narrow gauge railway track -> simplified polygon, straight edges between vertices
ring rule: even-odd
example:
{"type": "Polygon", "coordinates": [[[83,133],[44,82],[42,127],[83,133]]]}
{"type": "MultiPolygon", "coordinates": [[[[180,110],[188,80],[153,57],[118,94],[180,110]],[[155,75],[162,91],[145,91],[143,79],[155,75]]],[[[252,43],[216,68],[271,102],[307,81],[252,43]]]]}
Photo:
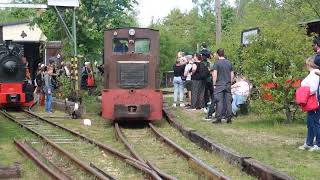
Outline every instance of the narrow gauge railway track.
{"type": "MultiPolygon", "coordinates": [[[[105,167],[100,169],[95,165],[91,163],[85,163],[88,162],[92,162],[90,157],[97,146],[103,153],[106,152],[119,160],[119,159],[137,169],[148,177],[154,179],[162,179],[148,166],[147,166],[133,158],[115,150],[101,143],[95,141],[87,137],[76,132],[40,117],[33,113],[29,111],[19,112],[10,112],[0,111],[1,114],[23,127],[29,131],[35,134],[52,147],[60,153],[67,157],[71,161],[75,163],[85,171],[90,174],[95,179],[115,179],[128,179],[132,178],[139,179],[144,179],[143,174],[135,172],[129,171],[120,172],[122,174],[116,174],[123,169],[117,171],[113,171],[109,169],[111,167],[105,167]],[[82,161],[76,158],[73,154],[69,153],[70,152],[78,152],[82,150],[81,158],[85,157],[86,161],[82,161]],[[108,171],[103,171],[104,169],[108,169],[108,171]],[[69,150],[68,153],[65,149],[69,150]]],[[[106,165],[104,164],[109,164],[107,160],[110,160],[107,155],[103,154],[98,150],[98,155],[100,160],[103,159],[102,163],[98,162],[100,167],[106,165]]],[[[36,139],[33,143],[39,143],[36,139]]]]}
{"type": "Polygon", "coordinates": [[[115,130],[117,135],[120,139],[125,145],[130,152],[132,156],[141,162],[147,165],[152,169],[158,173],[162,178],[167,179],[175,179],[183,177],[183,179],[231,179],[214,168],[206,164],[181,147],[171,140],[162,134],[155,126],[150,123],[148,124],[148,128],[136,129],[128,129],[120,128],[119,124],[115,122],[115,130]],[[144,153],[138,154],[137,151],[141,152],[142,148],[144,153]]]}

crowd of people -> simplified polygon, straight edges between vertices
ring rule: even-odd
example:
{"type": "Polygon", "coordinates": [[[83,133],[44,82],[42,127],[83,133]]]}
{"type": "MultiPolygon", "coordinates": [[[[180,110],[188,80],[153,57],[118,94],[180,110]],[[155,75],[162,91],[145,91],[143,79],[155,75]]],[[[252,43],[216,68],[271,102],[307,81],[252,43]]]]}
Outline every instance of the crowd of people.
{"type": "Polygon", "coordinates": [[[250,92],[250,84],[244,76],[240,75],[234,78],[234,73],[232,65],[225,55],[224,49],[220,48],[217,52],[212,54],[207,48],[207,45],[203,42],[201,51],[192,55],[186,55],[182,52],[178,52],[176,62],[173,68],[174,75],[173,82],[174,88],[173,107],[184,107],[191,110],[203,110],[206,114],[205,120],[211,121],[214,123],[221,123],[224,118],[228,123],[232,123],[232,117],[237,114],[240,105],[246,103],[248,97],[250,92]],[[184,100],[184,89],[187,89],[188,100],[184,100]]]}
{"type": "MultiPolygon", "coordinates": [[[[213,54],[208,51],[206,44],[202,44],[202,49],[199,53],[195,53],[193,56],[185,55],[181,52],[178,53],[176,62],[173,67],[174,75],[173,83],[174,87],[173,107],[184,107],[191,110],[202,110],[207,114],[205,119],[216,123],[221,123],[224,118],[228,124],[232,122],[232,117],[237,115],[240,105],[244,104],[247,102],[252,86],[244,75],[240,75],[234,76],[234,71],[232,65],[225,55],[224,49],[219,49],[213,54]],[[188,99],[184,101],[184,88],[187,88],[187,95],[188,99]]],[[[320,151],[320,104],[319,106],[320,95],[320,36],[313,41],[314,55],[306,59],[306,67],[309,72],[308,76],[301,82],[301,86],[296,92],[296,101],[307,114],[307,134],[305,142],[299,149],[313,151],[320,151]]]]}
{"type": "Polygon", "coordinates": [[[56,61],[50,59],[48,65],[43,64],[39,63],[38,66],[36,75],[33,83],[34,87],[34,101],[42,105],[45,104],[45,111],[48,113],[52,113],[52,96],[54,92],[54,91],[58,89],[60,85],[60,83],[58,79],[59,76],[64,76],[67,78],[71,78],[71,63],[69,62],[60,61],[58,65],[57,65],[56,61]]]}
{"type": "MultiPolygon", "coordinates": [[[[48,65],[39,63],[37,69],[36,75],[35,76],[34,81],[31,81],[31,75],[29,69],[27,60],[24,58],[22,58],[22,62],[26,65],[26,83],[33,86],[34,91],[33,95],[34,97],[34,101],[39,104],[45,106],[45,111],[48,113],[52,113],[52,96],[54,92],[58,90],[61,85],[58,79],[58,77],[62,76],[66,78],[71,79],[71,63],[68,61],[66,62],[62,60],[56,60],[50,59],[48,65]]],[[[91,62],[85,62],[81,70],[81,89],[88,90],[88,94],[91,95],[92,91],[95,86],[94,75],[103,74],[103,65],[99,66],[96,61],[92,67],[91,62]]]]}

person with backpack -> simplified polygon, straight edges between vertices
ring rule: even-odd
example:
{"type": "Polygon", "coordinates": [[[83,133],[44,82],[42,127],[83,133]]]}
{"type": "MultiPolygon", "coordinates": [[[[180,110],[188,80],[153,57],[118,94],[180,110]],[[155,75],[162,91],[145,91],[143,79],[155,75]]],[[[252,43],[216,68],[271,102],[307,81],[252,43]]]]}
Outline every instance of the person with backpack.
{"type": "Polygon", "coordinates": [[[192,83],[191,77],[192,73],[193,59],[192,55],[188,55],[186,58],[188,62],[185,67],[184,72],[184,76],[186,77],[186,81],[185,81],[184,85],[187,90],[187,93],[189,101],[190,104],[186,104],[186,106],[190,107],[191,105],[191,95],[192,97],[191,93],[192,83]]]}
{"type": "Polygon", "coordinates": [[[227,119],[227,123],[231,123],[232,113],[232,104],[231,83],[233,79],[234,75],[234,74],[232,65],[229,60],[225,58],[225,54],[224,49],[221,48],[217,50],[218,59],[215,64],[213,68],[212,77],[213,81],[214,93],[214,97],[216,104],[216,114],[215,112],[216,121],[213,121],[213,123],[221,123],[221,121],[223,117],[227,119]]]}
{"type": "Polygon", "coordinates": [[[200,109],[204,107],[204,85],[205,87],[204,81],[203,70],[205,66],[201,63],[202,58],[200,54],[198,53],[197,52],[194,56],[194,62],[192,65],[192,73],[191,78],[192,82],[191,95],[191,104],[190,109],[194,110],[196,109],[200,109]]]}
{"type": "Polygon", "coordinates": [[[208,104],[210,101],[210,97],[212,96],[213,92],[212,79],[209,71],[210,67],[210,62],[207,60],[211,58],[211,52],[207,49],[207,45],[206,43],[202,43],[202,49],[200,52],[200,53],[202,57],[202,62],[205,66],[208,69],[204,69],[202,73],[203,73],[205,86],[205,91],[204,96],[205,104],[204,102],[205,107],[204,109],[206,114],[208,111],[208,104]]]}

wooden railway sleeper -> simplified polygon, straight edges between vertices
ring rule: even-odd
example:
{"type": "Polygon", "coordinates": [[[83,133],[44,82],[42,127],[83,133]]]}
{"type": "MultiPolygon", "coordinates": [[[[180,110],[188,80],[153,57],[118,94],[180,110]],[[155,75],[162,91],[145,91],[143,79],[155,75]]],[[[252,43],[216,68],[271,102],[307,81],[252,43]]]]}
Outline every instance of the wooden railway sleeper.
{"type": "Polygon", "coordinates": [[[9,113],[2,111],[0,111],[4,116],[10,119],[18,124],[29,131],[33,133],[45,141],[61,153],[67,157],[72,161],[76,163],[80,167],[87,172],[95,176],[99,179],[103,180],[107,180],[110,178],[105,177],[105,176],[94,169],[82,161],[78,159],[71,154],[64,150],[59,146],[53,142],[49,139],[40,134],[34,130],[29,128],[18,121],[12,117],[9,113]]]}
{"type": "Polygon", "coordinates": [[[178,145],[158,131],[153,124],[149,123],[149,126],[156,136],[160,138],[166,143],[187,158],[189,162],[192,162],[192,167],[199,167],[196,169],[199,173],[204,174],[211,179],[228,180],[232,178],[227,177],[217,170],[211,167],[204,163],[200,160],[195,157],[187,151],[178,145]]]}
{"type": "Polygon", "coordinates": [[[29,145],[29,143],[25,142],[26,143],[19,142],[15,140],[14,141],[15,145],[24,153],[38,165],[38,167],[48,174],[51,177],[55,179],[62,180],[71,180],[71,177],[70,177],[58,168],[53,164],[46,158],[43,156],[36,150],[29,145]],[[48,162],[46,163],[49,163],[49,166],[43,162],[44,160],[48,162]]]}
{"type": "Polygon", "coordinates": [[[98,147],[104,151],[108,152],[114,155],[123,160],[123,161],[128,163],[134,167],[148,174],[154,179],[161,179],[158,175],[158,174],[151,171],[150,167],[145,164],[144,164],[137,160],[119,152],[101,143],[87,137],[86,136],[67,128],[46,119],[38,116],[32,112],[24,110],[24,112],[33,116],[56,127],[66,131],[78,137],[79,137],[85,141],[98,147]]]}
{"type": "Polygon", "coordinates": [[[147,166],[157,173],[161,178],[171,180],[175,180],[176,178],[169,175],[163,172],[151,163],[148,160],[147,162],[141,157],[140,156],[134,149],[131,145],[126,139],[123,134],[123,133],[120,128],[118,124],[119,123],[115,123],[116,134],[124,144],[126,147],[130,152],[133,157],[142,163],[146,166],[147,166]]]}

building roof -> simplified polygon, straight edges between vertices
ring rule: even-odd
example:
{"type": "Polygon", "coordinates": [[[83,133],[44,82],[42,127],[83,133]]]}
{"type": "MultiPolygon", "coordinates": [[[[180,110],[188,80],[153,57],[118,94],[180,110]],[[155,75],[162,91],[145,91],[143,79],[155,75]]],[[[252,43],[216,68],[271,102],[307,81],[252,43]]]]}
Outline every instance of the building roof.
{"type": "Polygon", "coordinates": [[[31,23],[31,21],[29,20],[17,20],[19,21],[9,22],[0,22],[0,26],[9,26],[22,24],[31,23]]]}
{"type": "Polygon", "coordinates": [[[320,23],[320,19],[316,19],[312,20],[303,22],[298,23],[302,25],[315,23],[320,23]]]}

